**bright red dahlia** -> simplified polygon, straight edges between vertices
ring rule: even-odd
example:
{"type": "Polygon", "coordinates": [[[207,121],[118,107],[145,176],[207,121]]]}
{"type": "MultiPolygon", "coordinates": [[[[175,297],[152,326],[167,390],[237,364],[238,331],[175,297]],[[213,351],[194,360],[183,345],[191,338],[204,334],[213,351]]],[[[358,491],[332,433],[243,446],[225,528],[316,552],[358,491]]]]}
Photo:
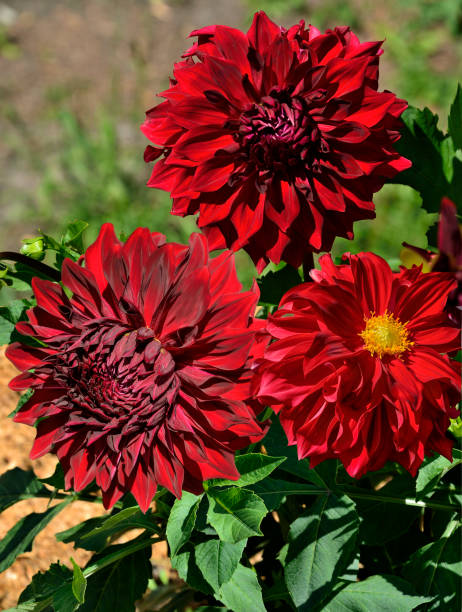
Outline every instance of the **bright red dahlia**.
{"type": "Polygon", "coordinates": [[[450,419],[459,415],[455,407],[460,398],[460,366],[443,354],[456,350],[460,345],[460,329],[453,325],[444,309],[448,295],[457,282],[447,273],[423,273],[417,266],[394,273],[383,259],[371,253],[350,256],[351,265],[335,266],[328,254],[320,258],[321,271],[312,271],[313,282],[299,285],[285,294],[278,310],[268,323],[268,330],[276,341],[267,348],[254,382],[260,401],[274,406],[291,445],[297,445],[300,459],[309,456],[312,467],[329,458],[339,458],[351,476],[359,477],[368,471],[378,469],[388,460],[397,461],[414,475],[426,454],[435,451],[451,459],[452,441],[445,435],[450,419]]]}
{"type": "Polygon", "coordinates": [[[138,228],[124,244],[117,239],[111,224],[104,225],[96,242],[88,248],[83,259],[84,267],[67,259],[62,266],[62,285],[36,278],[32,282],[38,305],[28,312],[29,322],[17,324],[17,330],[45,344],[36,348],[15,343],[7,351],[7,356],[23,372],[9,384],[14,391],[30,387],[35,391],[13,419],[32,426],[40,419],[31,457],[36,458],[52,450],[58,457],[64,470],[66,486],[81,490],[95,479],[102,490],[105,508],[111,507],[124,493],[130,491],[145,512],[159,484],[180,498],[182,488],[195,493],[202,491],[202,481],[214,477],[239,478],[234,463],[234,451],[260,439],[265,431],[246,401],[249,396],[250,356],[255,347],[255,333],[264,322],[253,319],[259,289],[242,293],[230,251],[210,260],[205,237],[193,233],[188,246],[165,242],[165,236],[138,228]]]}
{"type": "Polygon", "coordinates": [[[204,231],[212,248],[246,249],[260,272],[269,260],[277,263],[282,259],[298,267],[309,252],[329,251],[336,236],[353,237],[353,221],[375,217],[372,195],[382,187],[386,179],[409,167],[411,163],[393,150],[393,143],[398,140],[399,117],[407,105],[390,92],[378,92],[378,68],[381,42],[361,43],[347,26],[322,33],[312,26],[305,28],[303,21],[287,30],[274,24],[263,12],[257,12],[247,34],[226,26],[210,26],[191,33],[199,39],[184,55],[186,59],[176,64],[170,88],[159,95],[167,100],[148,111],[142,131],[156,146],[148,146],[145,153],[147,163],[160,157],[147,185],[169,191],[173,200],[172,214],[183,215],[199,213],[198,225],[204,231]]]}

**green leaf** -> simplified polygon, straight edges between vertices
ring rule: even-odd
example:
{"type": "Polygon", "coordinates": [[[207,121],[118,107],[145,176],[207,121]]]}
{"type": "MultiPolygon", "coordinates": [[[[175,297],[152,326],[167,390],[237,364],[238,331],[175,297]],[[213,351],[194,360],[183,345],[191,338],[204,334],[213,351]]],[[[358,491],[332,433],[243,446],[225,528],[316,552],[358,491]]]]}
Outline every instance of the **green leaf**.
{"type": "Polygon", "coordinates": [[[158,533],[159,531],[154,522],[151,511],[149,511],[145,514],[142,513],[138,506],[126,508],[108,517],[102,517],[103,521],[87,533],[80,536],[81,540],[84,541],[89,538],[108,537],[126,530],[135,528],[146,529],[152,532],[158,533]]]}
{"type": "Polygon", "coordinates": [[[297,270],[290,265],[286,265],[277,271],[269,271],[258,279],[257,280],[260,290],[260,302],[266,303],[274,305],[278,305],[282,297],[288,290],[302,282],[297,270]]]}
{"type": "Polygon", "coordinates": [[[261,588],[256,574],[252,569],[242,566],[240,563],[229,581],[223,585],[215,596],[234,612],[265,612],[266,610],[263,601],[261,588]]]}
{"type": "Polygon", "coordinates": [[[434,490],[442,477],[450,470],[454,467],[462,463],[462,453],[459,449],[454,449],[453,454],[453,461],[451,462],[444,457],[439,455],[427,458],[425,460],[418,472],[416,483],[416,499],[422,499],[434,490]]]}
{"type": "Polygon", "coordinates": [[[22,393],[14,410],[9,414],[8,413],[8,418],[13,418],[20,409],[32,396],[34,392],[34,390],[32,389],[28,389],[22,393]]]}
{"type": "Polygon", "coordinates": [[[234,487],[227,489],[208,489],[207,494],[209,500],[208,521],[214,528],[223,542],[237,542],[250,536],[261,535],[260,526],[262,520],[268,511],[261,498],[249,490],[234,487]]]}
{"type": "Polygon", "coordinates": [[[374,611],[387,612],[409,612],[416,607],[429,601],[429,597],[418,596],[411,585],[405,581],[395,576],[382,576],[376,575],[359,582],[350,582],[339,592],[322,608],[323,612],[338,612],[342,610],[350,612],[370,612],[374,611]]]}
{"type": "Polygon", "coordinates": [[[279,579],[272,586],[268,588],[263,587],[263,597],[264,601],[283,601],[287,604],[288,608],[292,608],[291,603],[290,595],[284,582],[279,579]]]}
{"type": "Polygon", "coordinates": [[[268,510],[271,511],[278,508],[286,497],[292,495],[300,495],[307,494],[311,495],[323,493],[325,489],[316,487],[310,484],[296,483],[285,480],[267,478],[251,486],[251,488],[256,494],[262,498],[268,510]]]}
{"type": "Polygon", "coordinates": [[[313,481],[319,481],[319,483],[323,483],[326,488],[333,489],[336,487],[336,481],[339,463],[337,459],[329,459],[324,461],[315,467],[310,469],[310,476],[313,481]]]}
{"type": "Polygon", "coordinates": [[[441,152],[442,166],[444,174],[449,184],[451,184],[453,179],[454,173],[454,167],[453,163],[455,155],[455,151],[454,144],[451,138],[447,136],[441,143],[441,152]]]}
{"type": "Polygon", "coordinates": [[[286,456],[286,461],[281,466],[281,470],[297,476],[314,484],[319,487],[327,490],[329,487],[322,477],[318,474],[316,470],[309,468],[308,460],[299,460],[297,456],[297,450],[295,446],[288,446],[287,442],[287,438],[279,422],[277,415],[273,415],[271,426],[263,441],[263,444],[268,452],[273,456],[286,456]]]}
{"type": "Polygon", "coordinates": [[[74,542],[75,547],[93,551],[101,551],[106,545],[107,541],[107,537],[104,531],[92,537],[88,537],[89,533],[93,531],[96,527],[100,526],[106,517],[104,515],[99,517],[93,517],[85,521],[73,526],[66,530],[58,533],[55,536],[57,540],[65,543],[74,542]]]}
{"type": "Polygon", "coordinates": [[[346,569],[339,578],[339,581],[348,581],[355,582],[357,581],[358,573],[360,566],[360,554],[358,550],[355,556],[350,563],[346,569]]]}
{"type": "Polygon", "coordinates": [[[195,524],[197,512],[202,497],[183,491],[181,499],[176,499],[174,503],[167,523],[166,534],[171,556],[175,556],[181,548],[189,539],[195,524]]]}
{"type": "Polygon", "coordinates": [[[222,585],[230,580],[238,565],[247,540],[242,540],[236,543],[224,542],[214,538],[196,545],[195,550],[195,559],[198,567],[207,581],[216,593],[222,585]]]}
{"type": "Polygon", "coordinates": [[[282,463],[286,460],[286,457],[273,457],[257,453],[250,453],[248,454],[236,456],[235,461],[236,467],[240,475],[239,480],[235,481],[216,478],[208,481],[208,486],[232,486],[245,487],[262,480],[271,473],[282,463]]]}
{"type": "Polygon", "coordinates": [[[25,312],[28,306],[24,300],[12,300],[8,306],[0,307],[0,345],[10,344],[12,341],[12,337],[15,331],[15,327],[16,323],[25,318],[25,312]]]}
{"type": "Polygon", "coordinates": [[[43,513],[32,513],[19,520],[7,533],[0,543],[0,572],[6,570],[15,560],[18,555],[31,550],[33,541],[38,533],[73,499],[70,498],[54,506],[50,507],[43,513]]]}
{"type": "Polygon", "coordinates": [[[53,605],[54,612],[72,612],[78,608],[79,604],[72,590],[72,584],[73,574],[71,570],[65,566],[54,562],[46,572],[39,572],[33,576],[32,581],[21,594],[19,600],[17,610],[23,610],[38,611],[46,609],[50,609],[48,603],[41,603],[51,597],[53,605]]]}
{"type": "MultiPolygon", "coordinates": [[[[357,499],[356,504],[358,513],[362,519],[360,527],[360,537],[362,542],[368,545],[382,545],[401,536],[408,531],[410,526],[420,515],[422,509],[415,507],[395,504],[379,499],[381,495],[385,496],[403,498],[414,498],[414,479],[406,474],[395,477],[377,492],[377,501],[357,499]]],[[[376,493],[371,490],[371,494],[376,493]]]]}
{"type": "Polygon", "coordinates": [[[85,594],[87,582],[84,576],[80,567],[76,563],[72,557],[70,559],[72,563],[73,568],[72,591],[76,599],[80,604],[85,602],[85,594]]]}
{"type": "Polygon", "coordinates": [[[8,267],[0,261],[0,289],[5,286],[8,286],[7,276],[8,274],[8,267]]]}
{"type": "Polygon", "coordinates": [[[58,462],[56,466],[55,470],[51,476],[45,478],[41,478],[39,481],[50,486],[56,489],[65,490],[64,472],[60,463],[58,462]]]}
{"type": "Polygon", "coordinates": [[[435,600],[425,608],[426,611],[447,610],[458,610],[461,606],[461,589],[462,561],[460,555],[460,544],[462,533],[462,529],[458,521],[451,521],[442,537],[438,540],[424,546],[416,551],[404,567],[403,576],[413,584],[417,590],[426,596],[436,596],[435,600]]]}
{"type": "Polygon", "coordinates": [[[359,522],[354,503],[345,495],[338,497],[332,494],[320,496],[310,509],[292,523],[289,531],[287,552],[282,559],[286,584],[293,601],[299,611],[310,610],[324,599],[331,590],[336,580],[348,566],[354,557],[359,522]]]}
{"type": "Polygon", "coordinates": [[[13,468],[0,476],[0,512],[4,511],[5,509],[22,500],[50,494],[47,490],[37,479],[33,471],[25,471],[19,468],[13,468]]]}
{"type": "Polygon", "coordinates": [[[83,249],[82,234],[87,228],[89,224],[87,222],[80,220],[76,220],[70,223],[69,223],[65,230],[63,237],[63,243],[66,245],[76,249],[79,253],[83,253],[83,249]]]}
{"type": "Polygon", "coordinates": [[[442,196],[448,195],[450,190],[449,183],[445,175],[441,153],[441,144],[445,135],[437,128],[438,116],[433,114],[428,108],[420,110],[411,106],[401,115],[404,125],[401,131],[402,137],[395,145],[396,150],[412,162],[412,167],[396,175],[390,182],[407,185],[417,190],[422,197],[424,208],[429,212],[439,212],[440,203],[442,196]]]}
{"type": "MultiPolygon", "coordinates": [[[[109,547],[101,554],[94,555],[82,573],[87,582],[86,597],[84,604],[77,608],[81,611],[92,612],[96,610],[100,612],[113,609],[134,610],[133,602],[143,594],[151,574],[151,566],[149,562],[150,550],[153,540],[141,537],[136,540],[124,544],[109,547]],[[123,581],[128,581],[128,586],[123,581]]],[[[54,564],[46,574],[38,574],[22,594],[20,600],[20,610],[38,612],[45,610],[49,612],[52,605],[54,612],[71,612],[78,606],[72,588],[74,574],[68,568],[54,564]]]]}
{"type": "Polygon", "coordinates": [[[448,130],[456,149],[462,149],[462,88],[459,82],[457,89],[456,95],[450,110],[450,113],[448,119],[448,130]]]}
{"type": "Polygon", "coordinates": [[[185,581],[188,585],[202,593],[213,595],[213,589],[205,579],[196,562],[194,551],[192,543],[188,542],[177,555],[171,557],[172,566],[178,573],[181,579],[185,581]]]}
{"type": "MultiPolygon", "coordinates": [[[[117,611],[130,612],[135,610],[135,603],[145,592],[152,573],[150,558],[151,552],[150,548],[145,548],[122,558],[101,569],[87,578],[87,585],[84,602],[79,609],[79,612],[104,612],[117,611]]],[[[117,549],[122,550],[125,544],[109,547],[104,552],[92,557],[87,567],[98,561],[103,560],[106,554],[117,549]]]]}

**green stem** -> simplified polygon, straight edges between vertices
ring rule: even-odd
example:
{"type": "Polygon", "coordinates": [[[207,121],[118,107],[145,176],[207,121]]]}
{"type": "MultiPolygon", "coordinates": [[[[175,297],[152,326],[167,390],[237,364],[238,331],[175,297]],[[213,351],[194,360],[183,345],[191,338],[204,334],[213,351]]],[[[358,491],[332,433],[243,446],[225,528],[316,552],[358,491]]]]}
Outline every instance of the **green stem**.
{"type": "Polygon", "coordinates": [[[379,502],[383,502],[414,507],[427,508],[456,512],[462,512],[462,507],[451,504],[446,504],[430,501],[423,501],[412,498],[400,498],[371,493],[366,493],[348,490],[343,491],[350,497],[354,499],[361,499],[379,502]]]}
{"type": "Polygon", "coordinates": [[[163,540],[162,538],[156,537],[152,537],[147,540],[133,541],[135,542],[125,544],[123,548],[108,555],[84,569],[83,574],[87,579],[98,571],[127,556],[163,540]]]}
{"type": "MultiPolygon", "coordinates": [[[[462,512],[462,507],[452,504],[447,504],[431,501],[422,501],[411,498],[401,498],[377,494],[373,493],[361,492],[357,490],[345,489],[340,490],[353,499],[361,499],[379,502],[383,502],[414,507],[427,508],[456,512],[462,512]]],[[[277,493],[289,495],[306,495],[335,494],[335,492],[328,489],[322,489],[312,488],[308,486],[306,489],[299,488],[292,490],[275,490],[268,491],[268,495],[277,493]]],[[[264,498],[265,492],[258,494],[264,498]]]]}
{"type": "Polygon", "coordinates": [[[0,252],[0,260],[4,259],[21,263],[38,272],[47,276],[55,281],[60,281],[61,275],[59,271],[51,267],[28,256],[19,253],[7,251],[5,252],[0,252]]]}

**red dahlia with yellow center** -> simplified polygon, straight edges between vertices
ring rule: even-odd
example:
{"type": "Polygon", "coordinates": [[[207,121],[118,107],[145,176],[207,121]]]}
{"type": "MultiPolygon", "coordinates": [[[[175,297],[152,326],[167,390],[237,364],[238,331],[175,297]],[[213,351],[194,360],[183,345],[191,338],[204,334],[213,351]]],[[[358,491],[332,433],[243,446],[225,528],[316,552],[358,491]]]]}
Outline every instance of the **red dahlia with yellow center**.
{"type": "Polygon", "coordinates": [[[155,146],[147,146],[145,161],[158,160],[147,185],[169,191],[173,200],[172,214],[183,215],[199,213],[198,224],[206,235],[212,248],[246,249],[260,272],[269,260],[277,263],[282,259],[298,267],[310,253],[330,249],[336,235],[352,238],[353,221],[374,217],[373,193],[379,190],[386,180],[411,165],[392,148],[398,137],[399,117],[407,105],[391,92],[378,92],[378,66],[381,42],[362,43],[346,26],[324,32],[301,22],[287,30],[276,25],[262,12],[257,12],[247,35],[234,28],[216,25],[193,31],[198,41],[184,54],[185,60],[176,64],[170,88],[161,94],[166,100],[148,111],[142,130],[155,146]]]}
{"type": "Polygon", "coordinates": [[[450,274],[433,272],[425,275],[417,266],[394,273],[383,259],[370,253],[349,256],[351,265],[335,266],[327,255],[320,258],[321,270],[312,270],[313,282],[300,285],[287,292],[281,301],[278,311],[269,319],[267,328],[274,341],[266,348],[264,357],[259,364],[254,382],[256,394],[262,403],[270,404],[278,413],[290,444],[297,445],[299,458],[309,457],[312,467],[329,458],[339,458],[351,476],[359,477],[368,471],[379,469],[388,460],[397,461],[414,475],[426,454],[435,451],[451,459],[452,440],[446,435],[450,419],[459,416],[456,406],[460,399],[460,365],[446,356],[460,347],[460,328],[454,325],[445,310],[447,298],[457,282],[450,274]]]}
{"type": "Polygon", "coordinates": [[[252,318],[259,295],[257,287],[244,293],[236,276],[233,257],[228,251],[210,260],[205,238],[193,233],[188,246],[165,242],[165,236],[138,228],[124,244],[116,238],[112,225],[106,224],[79,264],[65,259],[62,271],[62,285],[36,278],[32,281],[37,305],[28,312],[29,321],[17,324],[17,331],[39,341],[35,347],[14,342],[7,350],[7,356],[23,372],[9,384],[13,390],[32,388],[33,394],[15,416],[15,421],[37,426],[37,436],[30,456],[35,459],[50,451],[56,453],[64,470],[66,487],[80,490],[95,480],[102,490],[104,507],[111,507],[125,492],[132,492],[144,512],[160,484],[180,498],[182,489],[197,493],[202,490],[202,481],[213,477],[238,478],[233,453],[265,435],[249,397],[250,364],[260,350],[254,336],[264,322],[252,318]]]}

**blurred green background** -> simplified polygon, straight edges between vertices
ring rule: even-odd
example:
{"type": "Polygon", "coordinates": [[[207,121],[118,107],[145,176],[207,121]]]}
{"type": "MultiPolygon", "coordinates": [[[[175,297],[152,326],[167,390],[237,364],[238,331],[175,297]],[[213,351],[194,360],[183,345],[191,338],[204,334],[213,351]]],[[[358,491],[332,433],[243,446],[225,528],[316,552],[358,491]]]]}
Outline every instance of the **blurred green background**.
{"type": "MultiPolygon", "coordinates": [[[[286,27],[303,18],[321,29],[349,24],[362,40],[385,39],[381,68],[380,89],[390,89],[416,106],[426,105],[440,114],[440,125],[445,129],[448,110],[462,72],[462,0],[313,0],[80,0],[12,0],[0,3],[0,163],[3,171],[0,192],[0,250],[19,249],[21,239],[35,235],[37,228],[54,235],[70,221],[77,218],[90,221],[86,242],[94,238],[102,222],[109,220],[126,235],[140,224],[165,233],[171,239],[184,241],[195,227],[194,218],[183,219],[170,215],[169,195],[144,186],[151,170],[141,159],[146,142],[139,130],[146,109],[161,101],[154,95],[167,86],[172,67],[189,44],[187,34],[195,28],[216,22],[247,29],[254,11],[261,8],[286,27]]],[[[355,241],[336,240],[335,252],[373,250],[396,261],[402,240],[424,246],[429,217],[420,207],[420,197],[409,188],[389,184],[376,196],[377,220],[357,223],[355,241]]],[[[255,271],[244,253],[240,257],[243,278],[249,280],[255,271]]]]}

